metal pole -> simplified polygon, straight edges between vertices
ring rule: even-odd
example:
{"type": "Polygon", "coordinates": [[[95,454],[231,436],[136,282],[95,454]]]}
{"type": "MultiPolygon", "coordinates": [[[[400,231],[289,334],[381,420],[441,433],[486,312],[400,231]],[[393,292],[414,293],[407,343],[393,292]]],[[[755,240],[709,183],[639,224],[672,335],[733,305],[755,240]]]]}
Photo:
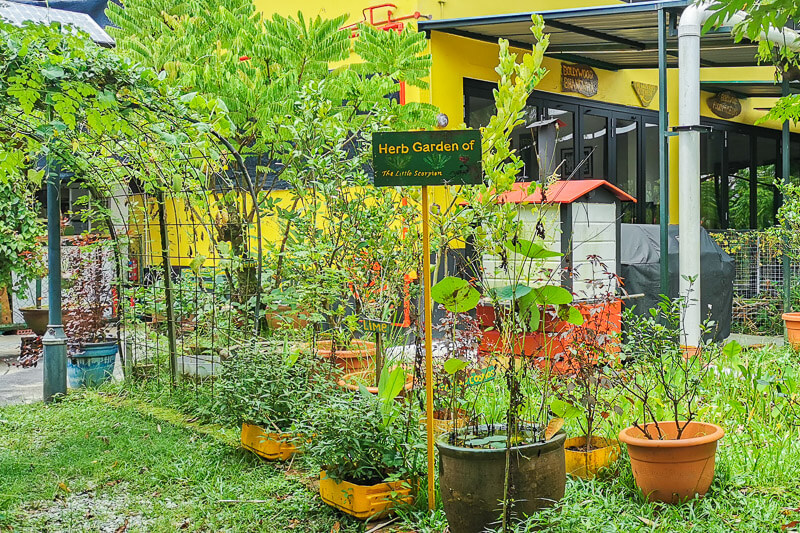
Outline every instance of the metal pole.
{"type": "MultiPolygon", "coordinates": [[[[784,312],[791,312],[791,265],[788,250],[788,239],[784,239],[784,252],[782,256],[783,297],[783,304],[784,312]]],[[[785,183],[788,183],[790,179],[790,125],[788,120],[785,120],[782,126],[782,167],[781,174],[785,183]]],[[[782,95],[786,97],[789,93],[789,82],[785,77],[782,81],[782,95]]]]}
{"type": "Polygon", "coordinates": [[[659,82],[659,203],[660,245],[660,289],[662,294],[669,295],[669,259],[668,255],[669,201],[669,164],[668,149],[669,145],[667,132],[668,126],[668,99],[667,60],[666,49],[667,31],[666,14],[663,8],[659,8],[658,17],[659,28],[658,32],[659,82]]]}
{"type": "Polygon", "coordinates": [[[67,356],[66,337],[62,323],[61,282],[62,278],[61,267],[61,244],[60,177],[58,172],[52,172],[49,157],[46,164],[47,182],[47,224],[48,246],[48,283],[49,315],[47,331],[42,339],[44,351],[43,382],[43,398],[45,402],[51,402],[59,395],[64,395],[67,391],[67,356]]]}
{"type": "Polygon", "coordinates": [[[678,31],[679,65],[679,124],[681,128],[679,136],[679,250],[680,296],[686,298],[683,321],[686,346],[700,346],[701,318],[700,237],[701,233],[700,206],[700,134],[697,128],[700,122],[700,42],[702,25],[706,16],[705,4],[692,4],[684,9],[679,22],[678,31]]]}
{"type": "Polygon", "coordinates": [[[161,236],[161,251],[164,280],[166,313],[167,314],[169,362],[170,368],[171,384],[173,387],[178,383],[179,375],[177,365],[176,327],[174,309],[174,299],[172,281],[172,271],[169,256],[169,245],[163,192],[159,191],[157,197],[159,224],[161,236]]]}
{"type": "Polygon", "coordinates": [[[424,292],[423,298],[424,302],[424,323],[426,396],[427,459],[428,489],[428,506],[430,511],[435,508],[435,465],[433,419],[433,382],[432,341],[431,277],[430,245],[429,232],[429,194],[427,186],[422,186],[422,221],[423,243],[423,273],[422,273],[424,292]]]}

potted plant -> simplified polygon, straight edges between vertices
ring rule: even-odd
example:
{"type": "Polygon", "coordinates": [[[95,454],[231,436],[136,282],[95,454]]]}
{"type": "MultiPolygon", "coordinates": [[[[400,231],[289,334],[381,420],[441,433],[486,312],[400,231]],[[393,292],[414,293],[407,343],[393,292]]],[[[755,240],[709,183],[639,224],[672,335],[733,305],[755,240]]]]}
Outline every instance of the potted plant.
{"type": "Polygon", "coordinates": [[[220,376],[217,384],[221,406],[242,426],[241,443],[243,447],[268,460],[286,460],[299,451],[305,437],[298,429],[306,426],[310,409],[329,389],[325,383],[313,380],[320,362],[314,358],[301,356],[300,350],[288,343],[275,341],[245,343],[231,349],[230,357],[222,362],[220,376]]]}
{"type": "MultiPolygon", "coordinates": [[[[779,238],[782,245],[781,252],[787,255],[792,260],[797,260],[800,253],[800,210],[800,185],[784,179],[778,184],[783,200],[777,214],[778,224],[767,230],[779,238]]],[[[796,308],[791,311],[781,314],[785,324],[787,342],[796,350],[800,350],[800,311],[796,308]]]]}
{"type": "Polygon", "coordinates": [[[557,380],[558,389],[550,407],[554,414],[566,420],[573,420],[580,430],[579,436],[568,438],[565,443],[565,453],[567,474],[586,479],[593,479],[600,470],[615,462],[619,458],[620,449],[618,441],[599,435],[598,424],[612,421],[614,416],[624,413],[617,400],[619,396],[611,378],[614,366],[618,364],[621,341],[618,328],[620,301],[615,292],[621,285],[616,275],[610,273],[598,256],[589,256],[588,261],[592,268],[592,280],[599,280],[598,270],[608,275],[608,283],[595,282],[587,285],[592,293],[585,295],[578,307],[585,319],[581,325],[569,324],[558,333],[557,357],[563,368],[557,380]]]}
{"type": "Polygon", "coordinates": [[[418,425],[409,423],[411,403],[396,400],[406,380],[404,370],[398,367],[382,374],[377,394],[372,394],[362,388],[358,393],[345,392],[330,396],[325,403],[318,404],[314,411],[308,431],[314,433],[314,444],[308,452],[320,466],[320,496],[325,503],[359,519],[374,519],[389,515],[399,503],[410,503],[413,499],[418,477],[425,467],[424,454],[416,444],[419,440],[418,425]]]}
{"type": "MultiPolygon", "coordinates": [[[[533,358],[514,358],[513,338],[524,334],[531,329],[532,320],[537,328],[544,328],[544,321],[534,319],[540,305],[551,305],[554,300],[569,302],[572,295],[563,288],[547,285],[535,289],[517,284],[510,287],[511,307],[517,312],[500,314],[500,333],[508,350],[494,353],[496,362],[500,364],[505,386],[499,418],[493,418],[487,413],[468,413],[470,425],[441,435],[436,443],[440,458],[440,489],[448,522],[453,533],[482,532],[491,524],[500,522],[505,530],[513,521],[552,505],[563,497],[565,489],[565,467],[563,419],[550,420],[548,409],[553,373],[550,366],[541,371],[533,358]],[[516,297],[522,293],[535,295],[527,301],[516,297]]],[[[452,310],[465,311],[475,306],[481,295],[464,280],[447,276],[432,289],[433,298],[452,310]]],[[[530,243],[517,249],[524,253],[540,253],[543,249],[530,243]]],[[[451,371],[457,372],[467,365],[450,363],[451,371]]],[[[474,407],[480,402],[474,401],[470,405],[474,407]]]]}
{"type": "Polygon", "coordinates": [[[574,420],[580,430],[579,436],[568,438],[565,442],[565,454],[567,474],[585,479],[593,479],[600,470],[615,462],[619,458],[620,448],[616,439],[609,439],[598,434],[598,424],[610,419],[613,414],[622,415],[622,408],[618,405],[616,391],[610,377],[618,349],[619,338],[607,331],[604,325],[609,323],[616,298],[610,295],[604,305],[593,305],[582,325],[569,328],[569,340],[564,349],[567,365],[565,373],[559,376],[556,396],[549,405],[553,413],[566,420],[574,420]]]}
{"type": "MultiPolygon", "coordinates": [[[[500,371],[502,389],[470,403],[469,426],[441,435],[436,443],[440,457],[439,486],[451,533],[477,533],[493,526],[505,532],[512,530],[515,521],[546,507],[552,507],[563,497],[566,483],[563,420],[550,418],[549,407],[554,367],[547,360],[552,335],[546,333],[542,310],[558,307],[562,319],[580,323],[581,314],[569,305],[573,294],[559,286],[553,271],[546,266],[546,261],[563,255],[545,247],[544,232],[534,229],[548,222],[542,214],[529,235],[518,206],[498,200],[511,189],[524,163],[512,148],[510,138],[513,129],[523,123],[526,103],[538,80],[545,74],[540,62],[548,44],[541,17],[533,16],[534,49],[518,63],[504,39],[499,42],[498,88],[494,91],[496,113],[481,131],[483,156],[484,184],[456,191],[462,201],[453,215],[441,215],[441,240],[453,232],[472,244],[476,257],[495,256],[500,266],[491,279],[476,268],[472,281],[446,276],[432,290],[432,298],[452,312],[469,312],[477,306],[482,295],[471,283],[478,285],[492,304],[498,339],[492,354],[500,371]],[[515,357],[515,348],[526,334],[539,331],[544,344],[529,357],[515,357]]],[[[485,386],[469,393],[479,398],[485,386]]]]}
{"type": "MultiPolygon", "coordinates": [[[[724,435],[723,429],[715,424],[696,420],[700,401],[701,383],[721,349],[712,344],[704,344],[697,355],[686,355],[683,349],[685,345],[684,316],[690,294],[671,300],[664,297],[657,308],[651,309],[650,316],[637,316],[626,310],[625,317],[627,340],[623,346],[622,358],[629,363],[624,370],[615,374],[615,382],[631,402],[636,416],[633,425],[619,432],[619,438],[627,447],[636,484],[650,501],[680,503],[706,493],[714,477],[716,444],[724,435]]],[[[722,348],[727,356],[734,357],[741,347],[734,342],[722,348]]],[[[710,326],[707,322],[702,329],[707,333],[710,326]]]]}
{"type": "Polygon", "coordinates": [[[277,289],[267,290],[261,296],[264,312],[264,320],[268,328],[273,331],[284,330],[297,330],[304,329],[308,324],[308,313],[301,310],[302,292],[287,282],[277,289]]]}
{"type": "MultiPolygon", "coordinates": [[[[327,332],[328,339],[318,339],[315,344],[317,355],[322,358],[327,360],[348,374],[367,371],[372,367],[374,372],[375,342],[355,338],[355,333],[358,329],[358,316],[350,314],[342,318],[337,318],[336,322],[338,325],[327,332]]],[[[339,313],[344,309],[339,307],[339,313]]]]}
{"type": "Polygon", "coordinates": [[[112,336],[109,321],[113,312],[112,282],[113,274],[106,241],[101,241],[91,236],[84,236],[75,241],[76,245],[69,250],[65,278],[67,288],[64,300],[64,327],[67,338],[68,361],[67,368],[68,385],[73,388],[97,386],[111,379],[119,346],[116,338],[112,336]]]}

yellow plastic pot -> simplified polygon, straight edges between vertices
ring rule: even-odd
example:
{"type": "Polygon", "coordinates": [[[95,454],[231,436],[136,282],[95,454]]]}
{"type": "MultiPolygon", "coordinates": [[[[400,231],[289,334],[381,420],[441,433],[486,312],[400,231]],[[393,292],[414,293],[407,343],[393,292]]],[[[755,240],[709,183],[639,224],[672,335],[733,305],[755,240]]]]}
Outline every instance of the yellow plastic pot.
{"type": "Polygon", "coordinates": [[[287,460],[296,453],[300,453],[300,450],[291,441],[297,437],[287,433],[267,433],[260,427],[252,424],[242,423],[241,441],[242,447],[268,460],[278,460],[282,461],[287,460]]]}
{"type": "Polygon", "coordinates": [[[586,436],[569,438],[565,442],[565,451],[566,471],[568,475],[584,479],[593,479],[601,469],[613,464],[619,457],[620,449],[619,442],[596,436],[592,436],[591,443],[595,449],[588,452],[568,449],[574,447],[586,447],[586,436]]]}
{"type": "Polygon", "coordinates": [[[327,504],[361,520],[381,518],[390,515],[393,507],[399,503],[410,503],[414,500],[411,495],[410,482],[404,481],[381,483],[374,485],[359,485],[345,481],[338,482],[328,477],[326,471],[322,470],[320,474],[320,484],[319,489],[321,499],[327,504]]]}
{"type": "MultiPolygon", "coordinates": [[[[433,422],[433,428],[434,438],[436,439],[444,433],[454,431],[454,424],[452,418],[446,410],[434,411],[433,422]]],[[[459,409],[458,415],[455,421],[455,429],[460,429],[468,425],[469,421],[465,414],[465,410],[459,409]]],[[[421,416],[419,419],[420,427],[424,433],[427,431],[427,420],[425,416],[421,416]]]]}

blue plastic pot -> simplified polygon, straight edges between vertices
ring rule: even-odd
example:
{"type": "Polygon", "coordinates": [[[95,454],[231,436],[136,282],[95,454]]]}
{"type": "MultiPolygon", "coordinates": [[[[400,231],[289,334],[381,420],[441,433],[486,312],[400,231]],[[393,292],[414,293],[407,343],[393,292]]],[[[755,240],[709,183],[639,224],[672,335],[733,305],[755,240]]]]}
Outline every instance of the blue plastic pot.
{"type": "Polygon", "coordinates": [[[88,343],[84,345],[84,351],[69,356],[67,367],[68,384],[70,388],[91,387],[96,387],[110,380],[113,374],[116,357],[118,350],[118,345],[116,341],[98,343],[88,343]]]}

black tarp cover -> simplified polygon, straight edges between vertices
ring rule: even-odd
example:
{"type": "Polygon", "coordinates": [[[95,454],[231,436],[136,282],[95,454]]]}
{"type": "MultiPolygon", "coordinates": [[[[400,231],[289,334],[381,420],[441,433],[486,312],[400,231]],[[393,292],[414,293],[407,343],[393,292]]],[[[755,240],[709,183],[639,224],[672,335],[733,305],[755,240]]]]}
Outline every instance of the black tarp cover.
{"type": "MultiPolygon", "coordinates": [[[[658,225],[622,224],[620,249],[621,253],[620,275],[623,277],[626,291],[630,294],[644,293],[644,297],[629,301],[637,314],[643,314],[658,303],[660,291],[660,241],[658,225]]],[[[705,229],[701,228],[701,304],[705,319],[708,315],[710,305],[710,318],[717,323],[714,340],[724,340],[730,333],[732,313],[733,285],[735,274],[734,260],[720,248],[705,229]]],[[[671,297],[677,297],[679,288],[678,225],[670,225],[668,246],[671,297]]]]}

